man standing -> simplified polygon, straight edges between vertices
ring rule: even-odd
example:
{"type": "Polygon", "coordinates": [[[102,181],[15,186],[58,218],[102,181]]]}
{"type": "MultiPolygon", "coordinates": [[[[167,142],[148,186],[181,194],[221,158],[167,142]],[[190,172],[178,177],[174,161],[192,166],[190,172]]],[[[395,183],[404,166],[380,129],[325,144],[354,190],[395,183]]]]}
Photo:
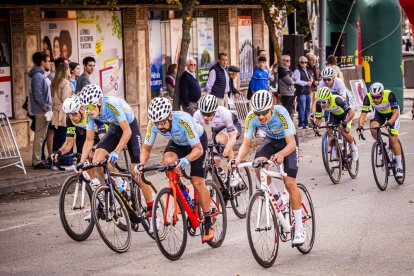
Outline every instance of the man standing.
{"type": "Polygon", "coordinates": [[[288,55],[281,56],[282,62],[280,67],[278,71],[279,79],[279,91],[281,96],[280,100],[282,105],[286,108],[291,118],[293,113],[294,99],[294,94],[295,90],[294,87],[295,77],[290,69],[291,59],[288,55]]]}
{"type": "Polygon", "coordinates": [[[316,107],[316,102],[315,97],[317,88],[321,79],[321,73],[319,68],[316,63],[317,63],[317,57],[313,54],[309,54],[308,57],[308,72],[313,79],[313,81],[311,87],[311,97],[312,101],[311,106],[311,111],[315,113],[316,107]]]}
{"type": "Polygon", "coordinates": [[[51,109],[52,103],[49,94],[49,86],[44,74],[46,69],[50,69],[50,57],[44,52],[37,52],[33,54],[32,58],[34,66],[28,74],[30,78],[29,101],[29,112],[35,116],[35,132],[33,144],[32,165],[35,169],[46,169],[51,167],[41,161],[43,143],[46,137],[48,122],[46,115],[51,109]]]}
{"type": "Polygon", "coordinates": [[[91,83],[90,81],[90,77],[92,74],[94,70],[96,61],[95,60],[93,57],[88,56],[83,59],[84,71],[84,73],[80,76],[79,77],[76,84],[76,91],[74,92],[79,93],[82,89],[82,88],[91,83]]]}
{"type": "Polygon", "coordinates": [[[186,61],[186,70],[182,74],[180,80],[180,101],[182,109],[186,112],[193,115],[197,109],[198,103],[197,103],[201,96],[201,89],[199,83],[197,79],[196,70],[197,63],[196,63],[195,59],[191,58],[186,61]]]}
{"type": "Polygon", "coordinates": [[[228,69],[229,77],[230,75],[230,89],[229,96],[232,95],[236,98],[239,98],[240,94],[240,92],[236,87],[234,82],[238,75],[240,71],[240,70],[238,67],[234,66],[230,66],[228,69]]]}
{"type": "Polygon", "coordinates": [[[308,119],[310,108],[311,103],[310,88],[312,84],[313,80],[308,72],[307,67],[307,61],[306,57],[302,56],[299,59],[299,67],[294,71],[294,75],[296,79],[295,83],[296,91],[298,99],[298,108],[299,118],[298,127],[299,129],[304,128],[308,128],[308,119]]]}
{"type": "Polygon", "coordinates": [[[211,94],[217,97],[219,105],[223,106],[227,106],[228,96],[227,94],[230,90],[230,79],[229,75],[227,71],[227,64],[228,58],[226,53],[219,53],[218,57],[217,64],[216,64],[210,68],[208,80],[206,86],[206,91],[211,94]]]}

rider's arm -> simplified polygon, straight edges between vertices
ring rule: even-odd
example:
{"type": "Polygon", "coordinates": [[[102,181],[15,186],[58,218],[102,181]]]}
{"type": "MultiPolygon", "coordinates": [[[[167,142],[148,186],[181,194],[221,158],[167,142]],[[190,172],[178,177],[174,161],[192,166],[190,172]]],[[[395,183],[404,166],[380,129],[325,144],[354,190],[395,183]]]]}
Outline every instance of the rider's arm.
{"type": "Polygon", "coordinates": [[[130,139],[132,132],[127,120],[123,120],[125,121],[119,122],[119,126],[120,126],[123,132],[120,140],[117,146],[114,151],[120,154],[121,152],[125,147],[130,139]]]}
{"type": "Polygon", "coordinates": [[[75,138],[73,137],[66,137],[65,143],[63,144],[59,150],[60,150],[62,155],[63,155],[70,151],[71,148],[72,150],[73,144],[74,146],[75,138]]]}
{"type": "Polygon", "coordinates": [[[246,157],[250,150],[250,147],[251,141],[254,135],[255,127],[254,121],[258,119],[257,118],[253,112],[250,112],[247,116],[246,120],[245,121],[245,130],[244,139],[242,144],[238,152],[236,159],[236,163],[240,163],[246,157]]]}
{"type": "Polygon", "coordinates": [[[246,137],[245,137],[241,146],[238,152],[236,159],[236,163],[239,164],[248,154],[250,150],[251,139],[246,137]]]}
{"type": "Polygon", "coordinates": [[[233,116],[236,116],[228,110],[225,111],[225,116],[223,117],[226,129],[229,136],[229,139],[227,144],[226,145],[225,149],[228,150],[232,149],[236,142],[238,132],[234,124],[233,120],[233,116]]]}
{"type": "Polygon", "coordinates": [[[352,120],[355,115],[355,113],[351,108],[347,102],[342,98],[341,97],[337,97],[335,100],[336,105],[337,105],[343,109],[347,114],[345,120],[348,123],[352,121],[352,120]]]}
{"type": "Polygon", "coordinates": [[[316,102],[316,109],[315,116],[316,120],[315,123],[318,127],[320,125],[323,113],[322,112],[322,108],[318,102],[316,102]]]}
{"type": "Polygon", "coordinates": [[[226,148],[230,149],[234,148],[232,147],[236,144],[237,138],[237,134],[238,132],[235,128],[235,130],[228,133],[229,137],[228,144],[227,142],[226,148]]]}
{"type": "Polygon", "coordinates": [[[80,162],[84,163],[88,157],[94,145],[94,129],[90,130],[87,130],[86,133],[86,139],[83,147],[82,154],[80,162]]]}
{"type": "Polygon", "coordinates": [[[186,156],[185,157],[191,162],[198,159],[199,158],[203,155],[203,151],[204,151],[202,146],[201,143],[197,143],[199,144],[192,145],[192,151],[186,156]]]}
{"type": "Polygon", "coordinates": [[[359,120],[359,126],[363,126],[365,123],[366,117],[368,112],[370,112],[370,102],[368,97],[367,94],[364,98],[363,102],[362,111],[359,120]]]}
{"type": "Polygon", "coordinates": [[[393,124],[396,122],[400,114],[399,110],[399,106],[394,93],[391,92],[389,96],[389,102],[391,106],[393,116],[392,114],[392,116],[389,120],[390,123],[393,124]]]}
{"type": "Polygon", "coordinates": [[[150,157],[150,155],[152,148],[153,147],[144,143],[141,150],[140,155],[140,162],[145,164],[148,160],[150,157]]]}
{"type": "Polygon", "coordinates": [[[284,148],[284,149],[278,152],[277,154],[282,155],[284,158],[290,154],[294,151],[296,150],[296,141],[294,135],[289,135],[285,137],[285,140],[287,144],[284,148]]]}

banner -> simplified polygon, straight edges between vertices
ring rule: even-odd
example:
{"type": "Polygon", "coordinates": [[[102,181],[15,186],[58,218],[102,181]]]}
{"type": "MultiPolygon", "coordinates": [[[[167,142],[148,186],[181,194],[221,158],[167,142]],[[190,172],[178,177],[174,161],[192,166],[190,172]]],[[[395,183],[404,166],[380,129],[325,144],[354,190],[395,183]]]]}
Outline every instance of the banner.
{"type": "Polygon", "coordinates": [[[205,87],[205,85],[208,79],[208,75],[210,67],[214,65],[215,61],[214,48],[214,18],[197,18],[197,23],[198,61],[198,80],[201,88],[205,87]]]}
{"type": "Polygon", "coordinates": [[[0,112],[6,113],[6,116],[11,117],[12,113],[11,81],[10,58],[10,51],[8,43],[0,43],[0,112]]]}
{"type": "Polygon", "coordinates": [[[149,28],[150,62],[151,88],[152,91],[160,91],[162,87],[162,63],[161,30],[161,20],[149,20],[149,28]]]}
{"type": "Polygon", "coordinates": [[[238,16],[238,36],[239,48],[240,70],[240,87],[247,87],[251,78],[253,74],[254,64],[253,55],[252,32],[252,27],[251,16],[238,16]]]}
{"type": "Polygon", "coordinates": [[[171,63],[174,64],[178,64],[178,61],[181,48],[182,28],[182,20],[180,19],[171,19],[170,22],[171,45],[171,63]]]}
{"type": "Polygon", "coordinates": [[[365,97],[368,92],[365,82],[362,78],[357,80],[350,80],[350,84],[352,92],[347,94],[352,94],[352,99],[351,96],[349,102],[353,110],[354,109],[359,109],[362,107],[363,101],[365,97]]]}
{"type": "Polygon", "coordinates": [[[312,38],[312,44],[311,42],[312,47],[311,51],[315,53],[315,50],[319,49],[319,27],[319,1],[312,1],[308,0],[307,3],[307,11],[310,30],[310,31],[312,38]]]}
{"type": "Polygon", "coordinates": [[[81,64],[84,57],[89,56],[95,57],[96,65],[94,73],[90,77],[92,83],[99,84],[103,91],[104,95],[116,96],[124,98],[123,54],[122,33],[122,17],[120,11],[77,11],[77,30],[79,37],[79,60],[81,64]]]}
{"type": "Polygon", "coordinates": [[[77,24],[76,19],[64,18],[55,18],[51,19],[41,19],[41,28],[42,50],[46,52],[50,57],[52,61],[60,57],[66,58],[70,60],[70,61],[79,62],[78,49],[77,24]]]}

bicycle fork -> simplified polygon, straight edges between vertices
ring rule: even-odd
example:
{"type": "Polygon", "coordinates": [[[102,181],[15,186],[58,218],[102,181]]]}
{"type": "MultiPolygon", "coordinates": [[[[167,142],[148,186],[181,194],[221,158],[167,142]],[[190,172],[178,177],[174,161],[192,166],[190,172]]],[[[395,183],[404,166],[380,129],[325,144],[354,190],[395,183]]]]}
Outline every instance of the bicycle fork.
{"type": "Polygon", "coordinates": [[[73,210],[77,210],[78,209],[83,210],[85,205],[85,200],[86,186],[86,182],[84,181],[82,181],[81,198],[80,206],[78,207],[76,207],[76,206],[79,190],[80,181],[77,181],[75,187],[74,197],[73,199],[72,208],[73,210]]]}

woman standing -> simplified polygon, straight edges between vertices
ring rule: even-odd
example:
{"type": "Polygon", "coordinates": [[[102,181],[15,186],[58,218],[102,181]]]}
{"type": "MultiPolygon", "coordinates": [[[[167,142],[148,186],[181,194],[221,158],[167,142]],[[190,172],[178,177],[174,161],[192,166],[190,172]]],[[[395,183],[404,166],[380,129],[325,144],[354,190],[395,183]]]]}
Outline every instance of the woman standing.
{"type": "Polygon", "coordinates": [[[175,87],[176,76],[178,67],[177,64],[172,64],[168,67],[167,71],[167,75],[165,79],[167,85],[168,96],[172,98],[173,98],[175,87]]]}
{"type": "Polygon", "coordinates": [[[75,93],[76,89],[77,80],[80,75],[80,66],[79,64],[75,62],[70,62],[69,65],[71,75],[70,79],[70,83],[72,91],[72,93],[75,93]]]}

